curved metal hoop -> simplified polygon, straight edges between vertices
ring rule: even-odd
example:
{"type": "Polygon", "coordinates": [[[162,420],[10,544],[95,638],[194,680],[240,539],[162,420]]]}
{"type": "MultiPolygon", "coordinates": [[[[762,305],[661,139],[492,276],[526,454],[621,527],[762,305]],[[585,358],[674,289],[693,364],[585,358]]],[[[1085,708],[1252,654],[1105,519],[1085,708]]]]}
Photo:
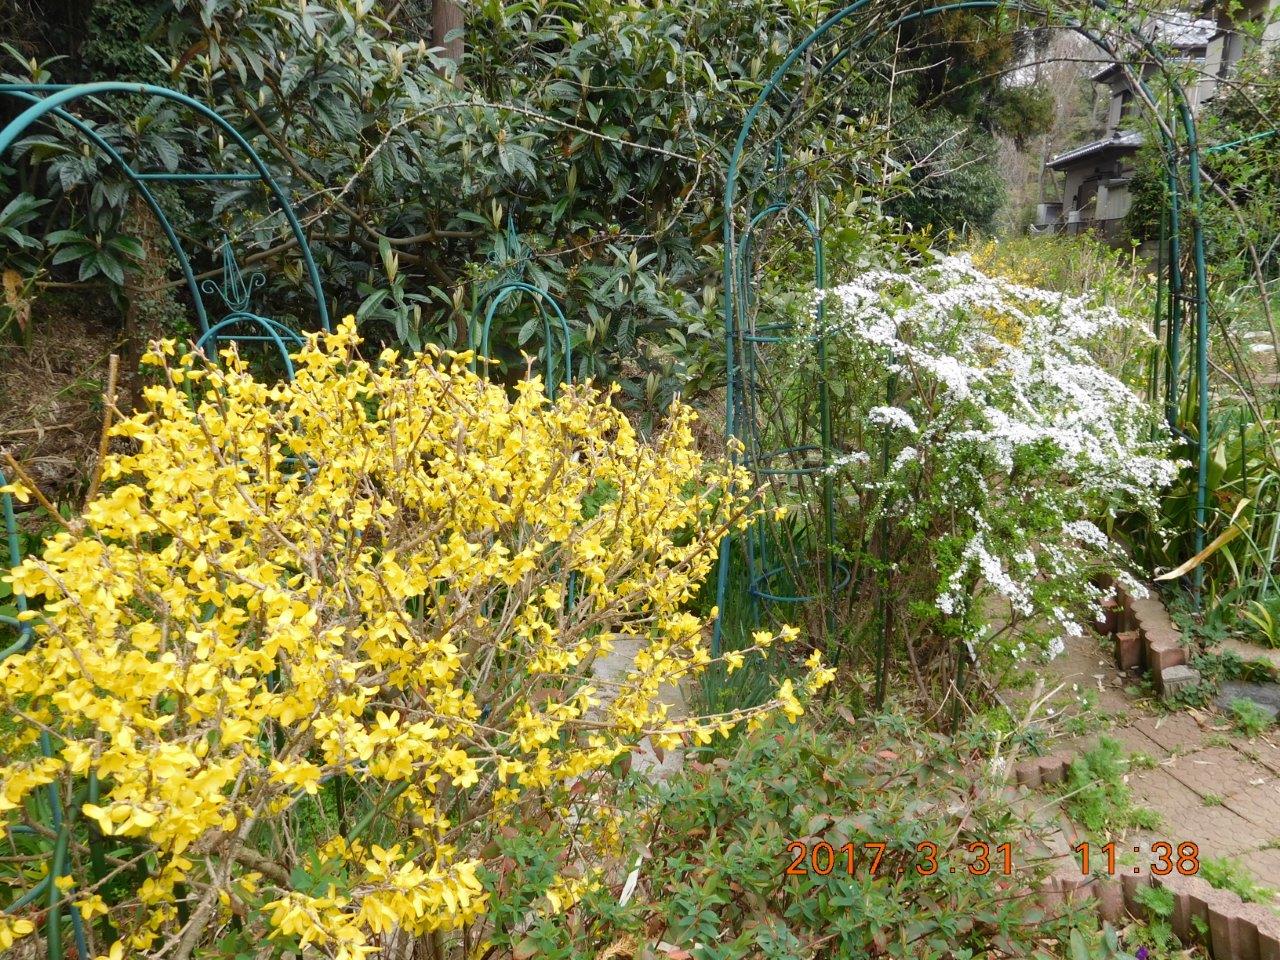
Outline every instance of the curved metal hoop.
{"type": "MultiPolygon", "coordinates": [[[[1170,192],[1169,209],[1171,219],[1169,269],[1172,307],[1168,327],[1168,354],[1172,373],[1166,385],[1171,399],[1176,393],[1174,382],[1179,370],[1182,288],[1180,236],[1180,195],[1179,172],[1185,156],[1189,182],[1196,319],[1195,368],[1198,397],[1198,435],[1196,439],[1198,467],[1195,543],[1197,553],[1203,548],[1207,510],[1206,487],[1208,460],[1208,292],[1201,210],[1200,155],[1195,120],[1182,87],[1172,75],[1156,44],[1123,19],[1125,11],[1110,0],[1090,0],[1090,5],[1128,37],[1155,64],[1173,97],[1186,145],[1181,149],[1171,133],[1159,125],[1170,192]]],[[[724,261],[722,279],[727,384],[725,436],[742,440],[738,418],[741,399],[736,394],[736,385],[746,372],[741,370],[738,343],[747,332],[741,328],[749,295],[747,277],[741,273],[748,245],[736,243],[735,201],[748,139],[767,104],[780,93],[783,81],[821,39],[871,6],[873,0],[855,0],[827,18],[790,52],[766,83],[746,115],[729,159],[723,198],[724,261]]],[[[1046,13],[1023,0],[962,0],[909,11],[887,23],[882,30],[865,29],[816,72],[819,86],[833,69],[876,36],[908,22],[954,11],[985,9],[1005,9],[1041,17],[1046,13]]],[[[1063,17],[1057,25],[1079,33],[1119,64],[1116,48],[1084,23],[1063,17]]],[[[728,536],[721,543],[717,584],[717,608],[723,613],[728,584],[730,545],[728,536]]],[[[1135,78],[1150,108],[1159,102],[1140,73],[1135,78]]],[[[718,656],[722,635],[722,614],[713,626],[712,653],[718,656]]],[[[830,424],[827,420],[822,427],[822,449],[829,452],[832,442],[830,424]]],[[[787,104],[787,115],[798,109],[798,97],[787,104]]],[[[758,221],[759,213],[749,220],[748,236],[758,221]]],[[[760,451],[749,451],[748,456],[760,461],[760,451]]]]}
{"type": "MultiPolygon", "coordinates": [[[[538,306],[544,327],[543,363],[546,374],[547,394],[549,398],[554,399],[559,382],[573,383],[572,349],[568,322],[558,301],[545,290],[521,280],[509,280],[493,288],[482,297],[482,303],[487,303],[477,341],[473,340],[471,345],[488,364],[492,323],[501,304],[512,295],[521,292],[531,294],[538,306]],[[555,352],[551,313],[555,318],[562,340],[563,379],[555,378],[555,352]]],[[[473,371],[477,368],[478,357],[473,357],[471,365],[473,371]]]]}
{"type": "Polygon", "coordinates": [[[304,338],[291,328],[281,322],[242,310],[230,314],[208,329],[195,343],[195,349],[202,353],[212,343],[216,355],[219,342],[250,343],[270,343],[274,345],[285,368],[287,377],[291,382],[294,378],[294,368],[286,339],[293,347],[302,347],[305,343],[304,338]],[[262,332],[245,334],[221,332],[240,324],[248,324],[257,328],[262,332]]]}
{"type": "MultiPolygon", "coordinates": [[[[304,232],[288,198],[251,145],[227,121],[209,107],[179,92],[151,85],[106,82],[72,85],[0,84],[0,96],[9,96],[31,105],[0,131],[0,156],[32,125],[48,115],[67,122],[107,157],[131,183],[159,223],[179,264],[202,331],[197,350],[221,340],[274,343],[292,380],[294,370],[285,341],[301,346],[303,337],[282,323],[247,312],[249,293],[262,282],[260,274],[245,280],[234,260],[229,242],[223,245],[224,285],[215,288],[233,312],[211,326],[199,283],[174,228],[148,184],[154,182],[259,181],[268,188],[288,222],[306,270],[315,301],[320,326],[327,332],[331,327],[320,277],[304,232]],[[218,173],[182,173],[167,171],[138,171],[93,127],[63,108],[72,101],[106,94],[139,94],[171,100],[196,111],[226,135],[244,152],[254,171],[218,173]],[[243,334],[223,332],[248,322],[260,333],[243,334]]],[[[62,910],[66,908],[79,957],[90,956],[83,916],[54,880],[65,875],[74,816],[65,816],[60,786],[55,780],[45,787],[50,809],[48,821],[56,837],[46,877],[3,909],[10,914],[43,898],[47,901],[45,927],[49,956],[62,956],[62,910]]],[[[0,661],[27,651],[34,637],[31,624],[21,616],[29,610],[25,597],[15,591],[15,605],[20,617],[0,616],[0,625],[17,631],[17,640],[0,650],[0,661]]],[[[21,558],[11,494],[0,494],[9,568],[17,567],[21,558]]],[[[46,759],[55,756],[52,735],[46,730],[39,734],[39,749],[46,759]]],[[[89,775],[88,800],[96,803],[99,788],[97,776],[89,775]]],[[[98,838],[90,833],[90,849],[96,865],[101,857],[98,838]]],[[[7,481],[0,472],[0,486],[7,481]]]]}
{"type": "MultiPolygon", "coordinates": [[[[800,221],[812,242],[815,292],[825,289],[825,246],[817,224],[805,211],[781,200],[774,200],[751,218],[739,242],[737,258],[743,295],[737,303],[739,337],[747,354],[742,379],[742,402],[748,413],[756,403],[758,350],[765,344],[781,342],[791,323],[772,324],[762,328],[750,326],[750,288],[748,275],[752,259],[752,242],[756,230],[771,219],[793,215],[800,221]]],[[[825,542],[835,541],[834,479],[827,470],[831,460],[830,392],[826,377],[825,341],[818,339],[820,444],[799,445],[764,451],[755,418],[746,415],[741,420],[751,435],[750,458],[743,463],[758,477],[821,477],[825,542]],[[778,467],[770,465],[776,460],[814,452],[820,456],[820,464],[778,467]]],[[[784,594],[771,586],[787,568],[787,563],[772,564],[764,518],[757,520],[748,536],[748,589],[753,601],[796,603],[817,600],[817,593],[784,594]]],[[[835,561],[828,550],[828,561],[824,566],[826,590],[834,593],[847,587],[852,578],[848,567],[835,561]]],[[[817,310],[819,329],[825,313],[825,301],[819,300],[817,310]]],[[[813,566],[812,561],[801,561],[801,566],[813,566]]]]}
{"type": "Polygon", "coordinates": [[[158,221],[177,259],[193,303],[202,332],[209,330],[209,320],[200,285],[173,227],[154,195],[147,187],[148,182],[168,182],[259,181],[267,187],[284,215],[300,254],[315,301],[320,327],[329,332],[331,326],[321,280],[304,231],[288,197],[250,143],[223,117],[207,105],[175,90],[148,84],[113,82],[96,82],[72,85],[48,84],[0,84],[0,96],[10,96],[32,104],[0,131],[0,155],[4,155],[30,126],[50,114],[69,123],[105,154],[133,185],[158,221]],[[144,95],[169,100],[195,111],[229,138],[244,153],[253,171],[192,173],[161,171],[136,171],[117,150],[83,121],[66,111],[63,107],[75,101],[110,94],[144,95]]]}

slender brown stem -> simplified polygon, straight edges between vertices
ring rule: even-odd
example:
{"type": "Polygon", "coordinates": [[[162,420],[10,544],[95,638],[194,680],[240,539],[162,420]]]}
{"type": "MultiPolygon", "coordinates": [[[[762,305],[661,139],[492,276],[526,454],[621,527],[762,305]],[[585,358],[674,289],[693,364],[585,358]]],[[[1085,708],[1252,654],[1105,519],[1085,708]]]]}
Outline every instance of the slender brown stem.
{"type": "Polygon", "coordinates": [[[26,471],[14,458],[11,453],[5,452],[3,456],[6,463],[41,506],[60,524],[67,530],[71,530],[72,526],[57,510],[41,491],[35,482],[26,471]]]}
{"type": "Polygon", "coordinates": [[[119,354],[113,353],[109,356],[107,382],[103,397],[104,410],[97,457],[90,484],[84,500],[84,507],[95,500],[100,486],[104,462],[108,454],[111,428],[116,405],[116,396],[119,367],[119,354]]]}

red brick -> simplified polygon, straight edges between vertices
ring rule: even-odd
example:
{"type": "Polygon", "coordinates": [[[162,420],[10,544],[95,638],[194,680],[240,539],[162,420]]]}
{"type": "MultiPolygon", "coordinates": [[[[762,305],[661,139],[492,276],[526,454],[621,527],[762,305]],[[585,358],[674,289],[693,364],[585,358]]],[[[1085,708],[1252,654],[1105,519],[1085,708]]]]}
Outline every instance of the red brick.
{"type": "Polygon", "coordinates": [[[1280,960],[1280,918],[1273,912],[1260,904],[1243,904],[1240,909],[1239,917],[1253,925],[1256,932],[1257,954],[1258,960],[1280,960]]]}
{"type": "Polygon", "coordinates": [[[1018,784],[1033,789],[1040,786],[1041,780],[1039,761],[1034,759],[1019,763],[1016,767],[1016,777],[1018,784]]]}
{"type": "Polygon", "coordinates": [[[1062,873],[1056,877],[1064,902],[1068,904],[1079,904],[1092,898],[1095,893],[1094,889],[1093,878],[1085,876],[1075,869],[1062,873]]]}
{"type": "Polygon", "coordinates": [[[1138,631],[1147,647],[1156,646],[1180,645],[1181,633],[1172,624],[1155,624],[1140,622],[1138,631]]]}
{"type": "Polygon", "coordinates": [[[1144,649],[1137,631],[1128,630],[1115,633],[1115,654],[1117,666],[1123,670],[1142,667],[1144,649]]]}
{"type": "Polygon", "coordinates": [[[1063,757],[1057,756],[1039,758],[1039,772],[1042,785],[1057,784],[1064,780],[1066,762],[1063,757]]]}
{"type": "Polygon", "coordinates": [[[1259,954],[1259,960],[1280,960],[1280,932],[1276,932],[1270,927],[1260,926],[1258,930],[1259,954]]]}
{"type": "MultiPolygon", "coordinates": [[[[1189,898],[1189,918],[1199,918],[1205,931],[1205,940],[1209,940],[1209,903],[1215,893],[1211,886],[1202,880],[1201,884],[1193,885],[1188,892],[1189,898]]],[[[1190,923],[1192,934],[1198,937],[1195,931],[1195,925],[1190,923]]]]}
{"type": "Polygon", "coordinates": [[[1243,905],[1238,896],[1228,891],[1215,890],[1207,896],[1212,952],[1215,957],[1237,960],[1257,960],[1258,952],[1256,928],[1238,913],[1243,905]]]}
{"type": "Polygon", "coordinates": [[[1124,901],[1129,913],[1136,917],[1145,918],[1146,909],[1137,899],[1137,891],[1141,888],[1150,885],[1150,876],[1145,874],[1141,876],[1123,872],[1121,879],[1124,901]]]}
{"type": "Polygon", "coordinates": [[[1095,623],[1095,628],[1101,635],[1113,635],[1118,632],[1123,609],[1121,604],[1115,600],[1109,600],[1101,603],[1100,607],[1102,615],[1101,619],[1095,623]]]}
{"type": "Polygon", "coordinates": [[[1159,643],[1149,643],[1146,648],[1146,663],[1147,669],[1157,676],[1165,669],[1169,667],[1186,663],[1186,654],[1180,644],[1163,641],[1159,643]]]}
{"type": "Polygon", "coordinates": [[[1123,889],[1121,883],[1114,878],[1108,877],[1099,879],[1097,886],[1100,916],[1105,920],[1114,924],[1120,922],[1123,918],[1125,913],[1123,889]]]}
{"type": "Polygon", "coordinates": [[[1182,876],[1175,873],[1168,876],[1156,878],[1155,882],[1159,886],[1170,891],[1174,897],[1174,911],[1172,919],[1172,926],[1175,934],[1185,944],[1192,942],[1194,930],[1191,920],[1192,916],[1199,916],[1206,924],[1208,920],[1206,904],[1208,896],[1212,894],[1213,888],[1203,879],[1193,876],[1182,876]]]}
{"type": "Polygon", "coordinates": [[[1131,613],[1138,621],[1140,630],[1144,630],[1163,628],[1176,629],[1166,609],[1161,601],[1152,596],[1146,599],[1134,599],[1128,604],[1128,608],[1131,613]]]}

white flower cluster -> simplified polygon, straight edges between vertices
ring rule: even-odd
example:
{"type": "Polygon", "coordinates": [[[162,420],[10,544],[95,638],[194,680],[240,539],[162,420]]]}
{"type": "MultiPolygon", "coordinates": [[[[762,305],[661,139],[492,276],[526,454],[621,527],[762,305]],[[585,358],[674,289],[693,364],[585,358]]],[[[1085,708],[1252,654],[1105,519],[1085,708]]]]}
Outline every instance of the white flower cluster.
{"type": "Polygon", "coordinates": [[[878,406],[870,409],[867,413],[867,420],[873,424],[903,430],[912,434],[916,433],[918,429],[914,420],[907,411],[897,407],[878,406]]]}
{"type": "Polygon", "coordinates": [[[964,613],[980,590],[1001,594],[1022,616],[1052,618],[1067,636],[1081,631],[1078,609],[1099,601],[1101,592],[1085,587],[1088,572],[1122,565],[1119,550],[1095,522],[1123,511],[1153,507],[1156,491],[1173,481],[1176,470],[1147,405],[1130,388],[1096,363],[1089,345],[1136,323],[1109,306],[988,275],[963,256],[941,256],[925,266],[902,271],[874,270],[824,293],[825,309],[814,312],[796,340],[799,364],[821,339],[826,342],[831,376],[843,379],[841,395],[854,398],[839,411],[846,421],[858,417],[894,446],[887,475],[879,475],[880,457],[842,459],[841,467],[859,464],[862,487],[883,499],[874,506],[914,530],[938,530],[937,514],[948,512],[964,519],[942,532],[963,538],[957,561],[943,571],[936,604],[947,617],[964,613]],[[1076,583],[1072,597],[1054,585],[1076,583]]]}

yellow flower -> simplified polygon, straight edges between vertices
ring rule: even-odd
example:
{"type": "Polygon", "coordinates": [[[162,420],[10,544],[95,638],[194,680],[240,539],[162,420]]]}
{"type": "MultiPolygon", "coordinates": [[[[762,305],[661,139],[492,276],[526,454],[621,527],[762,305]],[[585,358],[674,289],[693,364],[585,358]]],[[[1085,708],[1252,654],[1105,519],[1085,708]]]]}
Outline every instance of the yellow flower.
{"type": "MultiPolygon", "coordinates": [[[[466,358],[428,347],[416,356],[360,359],[353,319],[297,350],[293,382],[259,383],[231,350],[220,367],[161,342],[146,354],[168,379],[144,390],[146,409],[115,424],[101,492],[72,529],[57,534],[10,575],[15,592],[31,600],[36,642],[0,669],[0,710],[20,721],[0,730],[0,826],[20,823],[28,795],[58,778],[97,775],[103,792],[80,810],[104,835],[137,838],[156,858],[149,877],[116,910],[94,893],[77,900],[87,917],[107,912],[119,935],[108,960],[144,954],[176,929],[178,896],[205,896],[224,921],[242,900],[266,917],[266,934],[351,960],[374,953],[377,935],[397,929],[417,937],[476,923],[489,906],[480,875],[494,829],[507,824],[579,823],[582,852],[606,860],[619,841],[592,800],[612,765],[645,737],[668,749],[758,720],[770,707],[671,724],[660,691],[695,676],[710,663],[708,624],[689,609],[717,560],[720,534],[750,522],[749,486],[741,469],[704,462],[694,443],[692,411],[676,403],[662,432],[646,441],[600,389],[575,386],[550,400],[537,380],[509,391],[470,372],[466,358]],[[335,879],[333,889],[293,889],[289,866],[266,869],[284,816],[310,830],[310,873],[335,879]],[[344,834],[333,813],[336,790],[377,805],[383,848],[344,834]],[[607,682],[590,677],[590,665],[622,642],[639,645],[633,663],[607,682]],[[28,759],[42,725],[53,726],[61,747],[55,758],[28,759]]],[[[565,910],[590,889],[590,878],[557,874],[545,895],[550,911],[565,910]]],[[[0,920],[0,948],[31,931],[26,921],[0,920]]],[[[800,709],[789,681],[772,704],[792,717],[800,709]]],[[[757,647],[798,635],[758,632],[757,647]]],[[[742,666],[743,653],[729,653],[729,670],[742,666]]]]}

